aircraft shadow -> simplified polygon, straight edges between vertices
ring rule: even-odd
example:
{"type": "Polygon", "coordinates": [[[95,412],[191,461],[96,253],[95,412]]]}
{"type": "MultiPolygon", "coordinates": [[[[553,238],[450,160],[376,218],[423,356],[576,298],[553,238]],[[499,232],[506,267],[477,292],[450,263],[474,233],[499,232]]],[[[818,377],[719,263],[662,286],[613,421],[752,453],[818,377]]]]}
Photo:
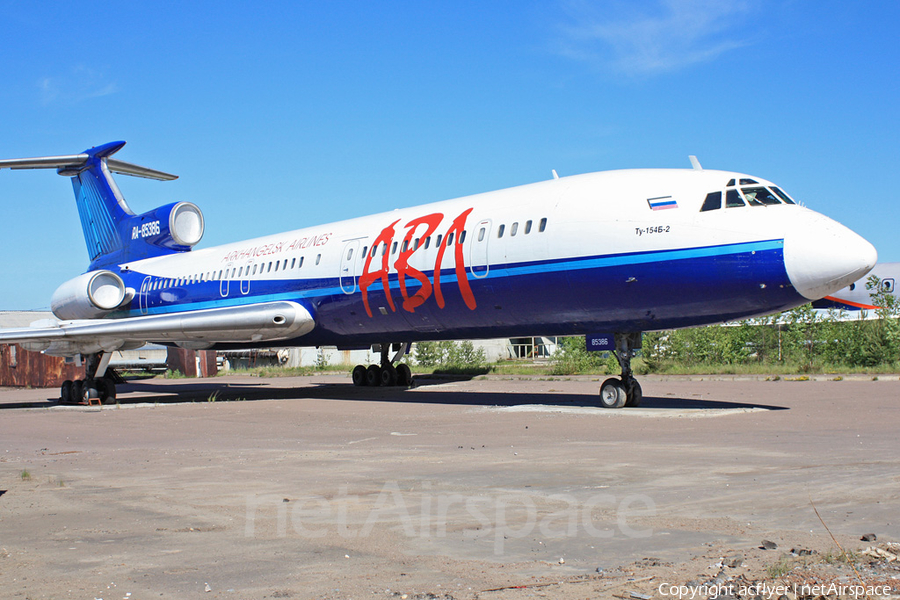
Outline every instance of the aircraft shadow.
{"type": "MultiPolygon", "coordinates": [[[[557,392],[536,394],[468,391],[433,392],[421,389],[427,386],[436,386],[448,380],[417,379],[413,389],[356,387],[349,383],[316,383],[293,388],[278,387],[269,379],[265,383],[231,382],[225,378],[160,383],[138,380],[119,385],[116,403],[121,405],[248,401],[322,399],[342,401],[372,401],[454,405],[481,407],[489,406],[508,407],[527,405],[538,405],[562,407],[597,407],[597,395],[557,392]]],[[[689,398],[670,396],[660,397],[644,396],[641,408],[648,409],[683,410],[687,409],[726,410],[757,408],[769,410],[787,410],[787,407],[725,400],[689,398]]],[[[56,397],[41,401],[0,403],[0,409],[29,408],[44,408],[57,405],[56,397]]]]}

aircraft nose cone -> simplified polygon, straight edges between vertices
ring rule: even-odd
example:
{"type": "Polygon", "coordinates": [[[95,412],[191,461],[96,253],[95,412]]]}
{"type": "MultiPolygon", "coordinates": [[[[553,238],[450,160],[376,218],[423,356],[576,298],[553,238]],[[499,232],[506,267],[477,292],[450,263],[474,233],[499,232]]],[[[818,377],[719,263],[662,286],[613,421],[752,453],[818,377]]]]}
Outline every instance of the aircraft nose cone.
{"type": "Polygon", "coordinates": [[[792,284],[799,293],[810,300],[822,298],[842,288],[859,279],[875,266],[878,253],[872,244],[848,228],[822,215],[814,213],[793,231],[784,237],[784,260],[787,273],[792,284]]]}

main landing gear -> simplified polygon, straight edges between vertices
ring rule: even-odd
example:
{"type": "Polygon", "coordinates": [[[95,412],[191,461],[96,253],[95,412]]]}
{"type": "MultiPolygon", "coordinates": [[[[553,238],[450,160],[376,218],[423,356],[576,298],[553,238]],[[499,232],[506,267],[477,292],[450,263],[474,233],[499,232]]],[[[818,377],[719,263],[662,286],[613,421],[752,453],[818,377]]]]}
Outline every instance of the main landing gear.
{"type": "Polygon", "coordinates": [[[642,390],[640,385],[634,377],[631,367],[631,360],[635,355],[635,351],[641,348],[641,332],[634,332],[630,333],[614,333],[615,349],[613,353],[617,359],[622,370],[620,378],[612,378],[605,380],[600,389],[600,404],[605,408],[620,408],[624,406],[635,407],[640,406],[642,399],[642,390]]]}
{"type": "Polygon", "coordinates": [[[352,372],[352,381],[355,386],[409,386],[412,381],[412,375],[409,366],[405,364],[398,364],[394,366],[408,352],[410,343],[393,344],[396,354],[390,360],[388,356],[392,344],[380,344],[381,360],[380,365],[357,365],[352,372]]]}
{"type": "Polygon", "coordinates": [[[114,402],[116,397],[116,382],[122,380],[108,365],[112,354],[107,352],[88,355],[85,367],[85,380],[64,380],[60,390],[60,404],[74,404],[89,403],[96,398],[101,403],[107,403],[114,402]]]}

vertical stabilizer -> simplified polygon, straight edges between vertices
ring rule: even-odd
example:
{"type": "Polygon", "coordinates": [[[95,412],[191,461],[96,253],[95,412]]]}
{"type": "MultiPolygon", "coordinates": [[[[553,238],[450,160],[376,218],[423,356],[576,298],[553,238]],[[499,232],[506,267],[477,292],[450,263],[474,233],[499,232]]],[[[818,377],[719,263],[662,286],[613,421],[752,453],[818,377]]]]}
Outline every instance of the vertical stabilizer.
{"type": "MultiPolygon", "coordinates": [[[[79,172],[72,174],[72,182],[89,258],[93,262],[105,255],[119,254],[125,247],[117,224],[134,215],[122,197],[110,173],[105,159],[123,146],[125,142],[115,142],[85,151],[89,158],[79,172]]],[[[69,175],[64,169],[60,169],[60,174],[69,175]]]]}

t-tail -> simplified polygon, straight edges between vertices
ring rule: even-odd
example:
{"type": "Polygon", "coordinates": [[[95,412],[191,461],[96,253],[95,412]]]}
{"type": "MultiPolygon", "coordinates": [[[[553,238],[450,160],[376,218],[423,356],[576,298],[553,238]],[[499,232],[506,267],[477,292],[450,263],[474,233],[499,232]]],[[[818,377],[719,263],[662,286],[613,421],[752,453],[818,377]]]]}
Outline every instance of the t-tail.
{"type": "Polygon", "coordinates": [[[204,219],[198,207],[190,202],[175,202],[137,216],[128,206],[112,176],[112,172],[160,180],[175,180],[177,176],[110,158],[125,145],[124,140],[97,146],[76,155],[54,156],[18,159],[0,160],[0,168],[23,169],[56,168],[60,175],[71,177],[89,258],[91,262],[88,271],[94,271],[131,261],[162,255],[188,251],[203,237],[204,219]]]}

